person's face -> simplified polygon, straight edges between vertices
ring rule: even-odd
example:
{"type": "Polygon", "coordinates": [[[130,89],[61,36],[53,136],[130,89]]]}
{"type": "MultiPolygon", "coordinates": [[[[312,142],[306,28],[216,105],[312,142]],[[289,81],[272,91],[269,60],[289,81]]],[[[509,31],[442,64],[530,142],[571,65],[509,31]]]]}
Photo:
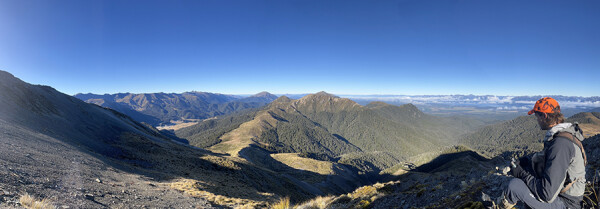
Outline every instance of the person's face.
{"type": "Polygon", "coordinates": [[[536,114],[535,115],[537,119],[538,125],[540,126],[541,130],[549,130],[551,128],[550,126],[545,119],[546,119],[547,115],[543,114],[540,115],[536,114]]]}

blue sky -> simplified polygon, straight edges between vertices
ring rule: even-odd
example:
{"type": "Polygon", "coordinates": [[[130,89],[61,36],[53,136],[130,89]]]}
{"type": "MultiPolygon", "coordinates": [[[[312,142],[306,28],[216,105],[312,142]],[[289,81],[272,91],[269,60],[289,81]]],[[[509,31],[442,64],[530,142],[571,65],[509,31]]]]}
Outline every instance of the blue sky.
{"type": "Polygon", "coordinates": [[[600,1],[482,1],[478,0],[408,1],[295,0],[239,1],[220,0],[176,1],[118,1],[42,0],[38,1],[2,0],[0,4],[0,70],[5,70],[27,82],[52,86],[65,93],[168,92],[201,91],[236,94],[249,94],[264,91],[275,93],[308,93],[322,91],[338,94],[470,94],[599,96],[600,89],[600,1]]]}

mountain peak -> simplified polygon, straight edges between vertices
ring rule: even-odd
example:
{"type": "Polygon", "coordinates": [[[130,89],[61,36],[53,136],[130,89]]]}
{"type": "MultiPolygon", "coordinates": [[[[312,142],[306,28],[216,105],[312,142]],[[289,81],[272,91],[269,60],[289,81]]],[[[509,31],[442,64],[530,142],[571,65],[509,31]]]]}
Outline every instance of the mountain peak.
{"type": "Polygon", "coordinates": [[[384,102],[380,101],[373,101],[366,105],[366,107],[372,108],[383,107],[391,105],[384,102]]]}
{"type": "Polygon", "coordinates": [[[321,91],[314,94],[315,95],[319,96],[323,96],[338,97],[332,94],[330,94],[324,91],[321,91]]]}
{"type": "Polygon", "coordinates": [[[288,103],[292,101],[289,97],[282,95],[284,96],[281,96],[274,100],[273,103],[288,103]]]}
{"type": "Polygon", "coordinates": [[[277,96],[270,93],[266,91],[262,91],[262,92],[255,94],[249,97],[262,98],[267,98],[273,100],[277,99],[278,98],[277,96]]]}
{"type": "Polygon", "coordinates": [[[0,70],[0,81],[1,81],[7,85],[9,85],[9,83],[19,82],[23,82],[18,78],[14,77],[11,73],[4,71],[0,70]]]}
{"type": "Polygon", "coordinates": [[[318,112],[322,111],[331,112],[336,112],[344,110],[348,110],[357,107],[361,107],[358,103],[346,98],[341,98],[337,96],[322,91],[317,93],[307,95],[299,99],[295,102],[298,107],[306,112],[318,112]]]}
{"type": "Polygon", "coordinates": [[[0,70],[0,78],[12,78],[10,77],[14,78],[14,76],[10,73],[9,72],[0,70]]]}
{"type": "Polygon", "coordinates": [[[400,106],[400,107],[412,110],[419,111],[421,111],[417,108],[419,107],[417,107],[411,103],[406,103],[408,104],[404,104],[400,106]]]}
{"type": "Polygon", "coordinates": [[[338,99],[341,98],[332,94],[327,93],[327,92],[322,91],[314,94],[309,94],[299,99],[305,101],[309,100],[313,101],[326,100],[338,99]]]}

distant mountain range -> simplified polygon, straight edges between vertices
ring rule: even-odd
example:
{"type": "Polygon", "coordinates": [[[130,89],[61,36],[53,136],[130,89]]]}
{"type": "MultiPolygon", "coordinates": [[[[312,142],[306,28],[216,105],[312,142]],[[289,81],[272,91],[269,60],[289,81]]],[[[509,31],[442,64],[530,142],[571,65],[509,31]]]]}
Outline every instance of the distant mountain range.
{"type": "Polygon", "coordinates": [[[530,104],[533,104],[539,99],[543,97],[549,96],[555,99],[560,103],[562,107],[569,108],[583,107],[594,108],[600,107],[600,96],[586,97],[572,96],[550,95],[528,96],[507,96],[485,95],[340,95],[341,97],[353,99],[361,101],[384,101],[394,103],[432,104],[444,104],[467,105],[479,105],[483,106],[488,105],[496,106],[507,105],[512,105],[508,107],[512,107],[530,109],[530,104]],[[527,105],[525,106],[517,106],[519,105],[527,105]]]}
{"type": "Polygon", "coordinates": [[[75,97],[87,102],[110,108],[118,111],[130,116],[136,120],[141,122],[145,122],[154,126],[162,124],[169,124],[173,121],[179,121],[189,119],[205,119],[238,111],[245,109],[261,107],[269,103],[278,97],[267,92],[262,92],[252,96],[248,97],[201,92],[186,92],[181,94],[173,93],[157,93],[135,94],[127,93],[96,95],[97,94],[76,94],[75,97]]]}
{"type": "MultiPolygon", "coordinates": [[[[110,108],[128,115],[136,120],[150,124],[154,126],[171,125],[175,123],[201,120],[232,113],[241,110],[261,107],[275,100],[278,96],[265,92],[250,96],[231,95],[193,91],[181,93],[152,93],[138,94],[124,93],[99,95],[95,94],[76,94],[75,97],[87,102],[110,108]]],[[[520,115],[524,115],[541,96],[505,96],[483,95],[415,95],[411,96],[405,95],[338,95],[342,98],[348,98],[362,105],[366,105],[372,102],[379,101],[394,105],[413,104],[425,113],[442,116],[453,115],[473,116],[481,120],[491,123],[503,120],[509,120],[520,115]]],[[[580,112],[600,112],[600,97],[586,97],[550,95],[559,101],[564,113],[568,117],[580,112]]],[[[292,99],[299,99],[309,94],[281,94],[292,99]]]]}

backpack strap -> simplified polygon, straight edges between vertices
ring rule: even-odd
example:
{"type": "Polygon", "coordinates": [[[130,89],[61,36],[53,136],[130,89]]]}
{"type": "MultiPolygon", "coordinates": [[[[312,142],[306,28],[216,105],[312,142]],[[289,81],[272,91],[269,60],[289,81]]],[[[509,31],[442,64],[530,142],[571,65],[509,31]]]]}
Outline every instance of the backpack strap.
{"type": "MultiPolygon", "coordinates": [[[[581,142],[577,139],[570,133],[566,132],[560,132],[556,134],[555,137],[563,137],[568,139],[575,144],[581,149],[582,155],[584,159],[584,165],[587,166],[587,157],[585,151],[581,142]]],[[[563,188],[560,192],[560,193],[564,193],[568,191],[574,183],[578,181],[580,179],[578,178],[577,178],[573,181],[572,181],[563,187],[563,188]]]]}
{"type": "Polygon", "coordinates": [[[573,181],[572,181],[566,185],[564,187],[560,192],[560,193],[564,193],[568,191],[574,183],[578,181],[580,179],[578,178],[577,178],[573,181]]]}
{"type": "Polygon", "coordinates": [[[560,132],[555,135],[556,136],[563,137],[568,139],[575,144],[581,149],[582,155],[584,159],[584,165],[587,166],[587,157],[583,146],[581,142],[577,139],[570,133],[566,132],[560,132]]]}

